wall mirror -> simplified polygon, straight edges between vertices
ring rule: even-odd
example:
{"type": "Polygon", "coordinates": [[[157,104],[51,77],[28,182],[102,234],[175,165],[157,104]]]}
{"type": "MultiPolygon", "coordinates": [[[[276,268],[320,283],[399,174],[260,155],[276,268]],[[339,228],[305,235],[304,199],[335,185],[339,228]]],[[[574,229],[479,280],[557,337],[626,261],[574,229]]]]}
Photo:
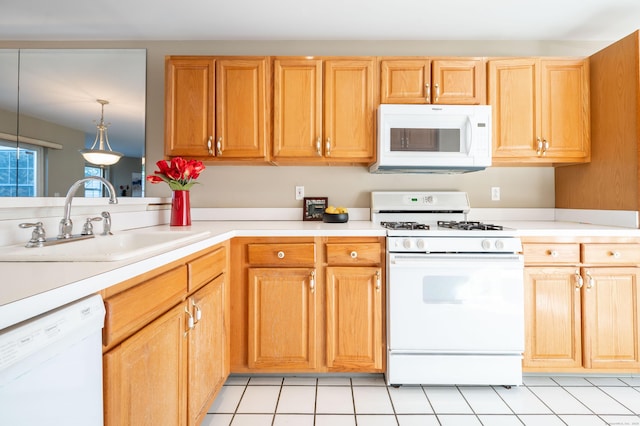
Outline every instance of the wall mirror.
{"type": "MultiPolygon", "coordinates": [[[[87,175],[101,175],[113,183],[120,196],[144,196],[144,172],[146,85],[146,49],[0,49],[0,197],[44,197],[65,196],[71,184],[87,175]],[[123,157],[113,166],[96,166],[86,162],[79,151],[93,146],[103,107],[97,100],[109,101],[104,106],[104,122],[108,125],[107,136],[112,150],[122,153],[123,157]]],[[[85,196],[102,196],[103,187],[85,186],[85,196]]]]}

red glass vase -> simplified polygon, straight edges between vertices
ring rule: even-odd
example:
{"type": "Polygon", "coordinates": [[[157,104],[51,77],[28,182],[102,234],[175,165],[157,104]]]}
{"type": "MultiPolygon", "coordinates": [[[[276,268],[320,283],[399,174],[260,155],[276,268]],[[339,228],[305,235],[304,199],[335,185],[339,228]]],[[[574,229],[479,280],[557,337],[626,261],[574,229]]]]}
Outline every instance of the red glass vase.
{"type": "Polygon", "coordinates": [[[173,226],[191,226],[190,203],[190,192],[187,190],[174,190],[172,196],[171,216],[170,225],[173,226]]]}

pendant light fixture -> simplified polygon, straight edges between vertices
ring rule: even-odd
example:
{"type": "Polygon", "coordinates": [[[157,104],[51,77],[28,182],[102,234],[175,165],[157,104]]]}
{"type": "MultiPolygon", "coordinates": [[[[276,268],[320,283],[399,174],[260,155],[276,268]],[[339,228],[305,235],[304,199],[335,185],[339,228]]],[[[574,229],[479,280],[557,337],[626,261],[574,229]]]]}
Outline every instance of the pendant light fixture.
{"type": "Polygon", "coordinates": [[[97,125],[97,133],[93,144],[90,149],[79,150],[86,161],[92,164],[102,166],[116,164],[123,155],[123,154],[113,151],[109,143],[107,133],[107,126],[104,122],[104,106],[109,103],[107,100],[97,99],[97,102],[101,104],[101,116],[100,121],[97,125]]]}

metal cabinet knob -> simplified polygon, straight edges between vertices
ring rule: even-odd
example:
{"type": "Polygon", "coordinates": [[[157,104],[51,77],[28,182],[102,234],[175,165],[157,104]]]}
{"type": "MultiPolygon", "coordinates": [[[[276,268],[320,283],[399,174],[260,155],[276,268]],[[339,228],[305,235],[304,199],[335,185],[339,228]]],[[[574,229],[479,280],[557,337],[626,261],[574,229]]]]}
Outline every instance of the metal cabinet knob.
{"type": "Polygon", "coordinates": [[[621,253],[617,251],[613,251],[612,253],[611,251],[611,257],[612,255],[615,259],[619,259],[621,257],[621,253]]]}
{"type": "Polygon", "coordinates": [[[549,255],[552,257],[557,258],[559,254],[556,250],[551,250],[550,252],[549,250],[549,255]]]}
{"type": "Polygon", "coordinates": [[[277,254],[277,256],[279,259],[283,259],[285,257],[285,253],[283,251],[279,251],[277,254]]]}
{"type": "Polygon", "coordinates": [[[352,251],[350,254],[350,256],[352,259],[356,259],[358,257],[358,253],[356,251],[352,251]]]}

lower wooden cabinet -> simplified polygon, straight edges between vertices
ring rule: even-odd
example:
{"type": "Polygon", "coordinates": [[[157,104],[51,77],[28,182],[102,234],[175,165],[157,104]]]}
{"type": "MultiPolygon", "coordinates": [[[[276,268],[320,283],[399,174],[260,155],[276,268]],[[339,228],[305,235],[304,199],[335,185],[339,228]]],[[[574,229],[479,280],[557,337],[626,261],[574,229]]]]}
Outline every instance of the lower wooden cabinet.
{"type": "Polygon", "coordinates": [[[169,426],[184,425],[186,418],[186,349],[184,307],[180,304],[149,324],[118,346],[104,355],[104,383],[105,425],[164,425],[169,426]]]}
{"type": "Polygon", "coordinates": [[[350,267],[326,267],[326,309],[327,313],[326,336],[326,360],[328,369],[332,371],[382,371],[383,350],[382,309],[382,286],[381,269],[377,267],[348,266],[350,267]]]}
{"type": "Polygon", "coordinates": [[[229,373],[228,368],[228,352],[227,335],[225,325],[229,322],[225,319],[226,293],[225,276],[219,276],[189,297],[185,307],[193,318],[194,325],[188,334],[188,422],[188,426],[200,426],[215,396],[223,385],[229,373]]]}
{"type": "Polygon", "coordinates": [[[232,241],[231,252],[233,274],[237,279],[231,289],[231,326],[234,332],[231,338],[231,371],[235,373],[260,373],[279,372],[292,373],[315,372],[383,372],[384,358],[384,301],[383,238],[292,238],[237,238],[232,241]]]}
{"type": "Polygon", "coordinates": [[[639,287],[640,269],[637,265],[640,248],[637,244],[621,243],[552,243],[524,243],[525,265],[525,312],[526,338],[523,365],[525,371],[564,372],[591,371],[613,371],[640,372],[640,296],[639,287]]]}
{"type": "Polygon", "coordinates": [[[315,268],[249,268],[248,273],[248,313],[248,366],[253,369],[298,370],[316,369],[316,297],[315,268]]]}
{"type": "Polygon", "coordinates": [[[225,272],[228,264],[226,244],[207,252],[181,260],[108,289],[103,295],[107,312],[104,333],[104,397],[105,425],[180,425],[197,426],[201,424],[207,411],[229,374],[229,303],[225,272]]]}

